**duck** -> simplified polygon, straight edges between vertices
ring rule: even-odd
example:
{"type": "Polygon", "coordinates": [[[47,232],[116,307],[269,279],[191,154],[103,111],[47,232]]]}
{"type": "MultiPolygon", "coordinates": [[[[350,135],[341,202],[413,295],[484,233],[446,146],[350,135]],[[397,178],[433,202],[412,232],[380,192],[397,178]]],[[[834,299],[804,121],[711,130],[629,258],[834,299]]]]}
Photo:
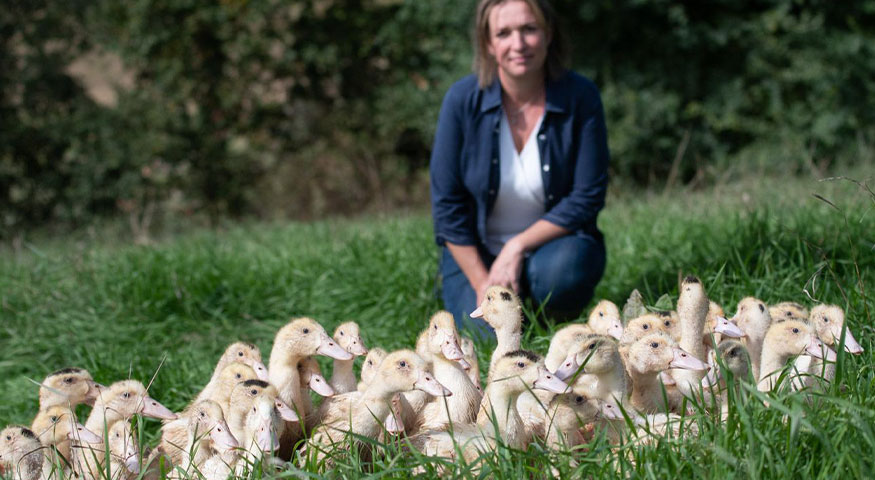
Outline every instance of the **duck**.
{"type": "Polygon", "coordinates": [[[180,430],[166,425],[162,429],[162,434],[159,446],[160,451],[167,455],[173,465],[180,468],[188,475],[200,470],[205,464],[208,459],[216,455],[220,456],[239,447],[237,442],[225,420],[224,411],[220,404],[211,400],[202,400],[181,415],[179,420],[184,422],[185,428],[180,430]]]}
{"type": "MultiPolygon", "coordinates": [[[[125,420],[118,420],[108,427],[107,434],[107,445],[109,478],[116,480],[129,480],[137,477],[140,472],[140,451],[138,443],[132,432],[129,422],[125,420]]],[[[106,475],[105,471],[94,472],[91,478],[99,479],[106,475]]]]}
{"type": "Polygon", "coordinates": [[[746,297],[738,302],[735,314],[732,319],[743,333],[741,340],[749,354],[754,379],[759,379],[763,344],[765,336],[772,322],[770,313],[764,302],[754,297],[746,297]]]}
{"type": "MultiPolygon", "coordinates": [[[[106,431],[119,421],[126,421],[137,414],[161,420],[174,420],[179,417],[160,403],[148,395],[146,389],[140,381],[130,379],[116,382],[101,391],[87,420],[85,426],[90,431],[100,434],[106,431]]],[[[79,445],[84,448],[74,448],[73,463],[74,470],[87,474],[91,472],[93,477],[103,463],[106,449],[102,443],[87,446],[79,445]]]]}
{"type": "Polygon", "coordinates": [[[482,395],[482,389],[480,375],[480,370],[474,342],[471,338],[464,336],[460,336],[461,341],[460,345],[463,353],[463,359],[468,366],[466,369],[464,364],[460,363],[463,367],[468,375],[470,380],[482,395]]]}
{"type": "MultiPolygon", "coordinates": [[[[705,293],[704,287],[697,277],[691,275],[684,278],[680,286],[680,292],[677,304],[677,309],[680,320],[681,336],[678,346],[701,363],[701,359],[707,358],[705,346],[702,341],[710,303],[705,293]]],[[[701,380],[705,373],[704,369],[674,369],[669,372],[676,383],[678,389],[685,397],[693,397],[700,389],[701,380]]]]}
{"type": "MultiPolygon", "coordinates": [[[[623,335],[620,340],[618,350],[624,363],[628,361],[628,351],[635,342],[650,334],[660,332],[665,333],[677,343],[680,337],[679,320],[673,320],[673,316],[671,312],[662,312],[660,313],[647,313],[630,320],[625,327],[623,335]]],[[[675,382],[667,370],[660,372],[660,379],[665,386],[674,386],[675,382]]],[[[627,384],[631,383],[631,379],[627,377],[627,384]]]]}
{"type": "Polygon", "coordinates": [[[681,329],[680,319],[677,311],[671,310],[663,311],[659,310],[651,313],[651,315],[655,317],[654,320],[659,325],[658,329],[668,334],[676,341],[680,341],[681,329]]]}
{"type": "Polygon", "coordinates": [[[709,301],[709,307],[706,319],[702,340],[707,357],[725,337],[730,338],[740,338],[745,334],[732,319],[728,319],[722,307],[714,301],[709,301]]]}
{"type": "Polygon", "coordinates": [[[532,432],[526,430],[516,406],[518,398],[522,393],[535,389],[555,393],[566,393],[568,386],[545,368],[542,358],[535,353],[522,350],[507,353],[495,362],[492,379],[487,385],[475,424],[464,424],[454,425],[452,431],[425,431],[408,438],[411,445],[426,455],[444,457],[457,461],[458,451],[467,462],[474,462],[482,453],[494,451],[498,438],[511,449],[526,449],[532,437],[532,432]]]}
{"type": "Polygon", "coordinates": [[[56,405],[40,411],[34,419],[30,430],[36,434],[42,446],[46,448],[46,455],[53,466],[67,466],[71,464],[72,458],[71,448],[74,441],[79,444],[98,444],[103,442],[101,436],[89,430],[77,420],[75,413],[69,406],[56,405]]]}
{"type": "Polygon", "coordinates": [[[587,323],[595,334],[611,336],[618,340],[622,337],[623,329],[623,324],[619,309],[617,305],[609,300],[603,299],[597,303],[595,307],[589,313],[587,323]]]}
{"type": "Polygon", "coordinates": [[[835,361],[836,353],[819,340],[813,327],[807,323],[799,320],[785,320],[772,324],[766,334],[763,344],[760,375],[757,386],[759,391],[770,391],[777,387],[781,372],[786,363],[791,358],[806,353],[816,358],[823,358],[829,361],[835,361]]]}
{"type": "Polygon", "coordinates": [[[786,320],[793,320],[806,321],[809,317],[809,312],[805,307],[798,303],[789,301],[784,301],[769,307],[770,316],[774,322],[780,322],[786,320]]]}
{"type": "Polygon", "coordinates": [[[66,406],[73,409],[80,404],[85,404],[93,406],[103,386],[94,381],[89,372],[81,368],[69,367],[52,372],[40,383],[39,396],[39,407],[40,411],[56,406],[66,406]]]}
{"type": "Polygon", "coordinates": [[[740,382],[747,381],[752,372],[751,356],[742,341],[728,337],[718,344],[717,348],[711,352],[709,360],[709,370],[702,380],[702,387],[705,392],[710,392],[712,400],[720,407],[721,417],[724,421],[728,416],[728,402],[729,396],[727,392],[728,388],[735,388],[736,393],[740,382]],[[726,372],[731,373],[727,378],[726,372]]]}
{"type": "Polygon", "coordinates": [[[354,356],[353,359],[347,360],[334,359],[332,374],[330,385],[337,394],[345,393],[357,390],[357,384],[355,375],[353,370],[354,364],[354,357],[367,355],[368,351],[361,337],[359,326],[356,322],[351,321],[343,323],[336,328],[333,337],[337,344],[354,356]]]}
{"type": "Polygon", "coordinates": [[[650,413],[667,412],[678,407],[683,397],[678,390],[665,388],[668,403],[663,402],[663,387],[659,381],[659,372],[669,369],[678,369],[703,371],[707,369],[707,365],[677,344],[671,337],[663,332],[658,332],[643,337],[629,347],[626,366],[632,382],[630,400],[631,405],[641,413],[650,413]]]}
{"type": "Polygon", "coordinates": [[[210,380],[211,383],[218,377],[226,366],[234,362],[238,362],[248,365],[254,372],[257,378],[265,381],[269,381],[269,374],[267,368],[262,361],[262,356],[260,350],[255,344],[241,341],[230,344],[226,349],[217,363],[210,380]]]}
{"type": "Polygon", "coordinates": [[[458,341],[459,337],[452,314],[442,310],[432,315],[426,328],[420,335],[417,344],[417,352],[424,351],[423,359],[430,363],[431,370],[438,382],[452,392],[452,397],[435,397],[427,403],[420,413],[417,422],[421,428],[432,430],[446,429],[451,423],[472,423],[475,419],[482,396],[458,361],[464,357],[458,341]]]}
{"type": "Polygon", "coordinates": [[[325,447],[342,442],[348,433],[369,438],[377,439],[383,430],[383,422],[391,412],[391,402],[396,393],[420,390],[431,396],[440,397],[448,397],[454,394],[441,384],[429,370],[427,362],[414,351],[405,349],[389,353],[380,364],[374,378],[363,392],[351,392],[328,398],[320,408],[322,422],[316,429],[310,440],[308,451],[315,452],[317,462],[325,461],[325,447]]]}
{"type": "Polygon", "coordinates": [[[495,330],[497,343],[490,360],[490,366],[487,372],[487,384],[491,379],[491,371],[495,363],[507,353],[521,349],[522,323],[523,319],[522,306],[519,298],[513,290],[500,286],[495,285],[487,288],[485,296],[480,306],[469,315],[473,318],[481,318],[495,330]]]}
{"type": "Polygon", "coordinates": [[[300,381],[301,395],[306,395],[309,389],[323,397],[329,397],[338,393],[325,378],[322,373],[318,363],[314,357],[306,357],[299,362],[298,367],[300,381]]]}
{"type": "Polygon", "coordinates": [[[259,379],[256,371],[249,365],[245,363],[236,361],[227,363],[219,374],[213,377],[211,380],[184,411],[205,400],[210,400],[219,404],[224,411],[227,411],[231,391],[235,385],[240,382],[252,379],[259,379]]]}
{"type": "MultiPolygon", "coordinates": [[[[281,448],[281,439],[287,426],[302,422],[295,410],[281,399],[278,389],[270,383],[255,379],[241,382],[235,386],[231,393],[230,410],[226,418],[229,429],[240,446],[235,468],[235,475],[246,476],[254,464],[271,455],[281,448]]],[[[222,464],[217,461],[209,467],[222,469],[222,464]]]]}
{"type": "MultiPolygon", "coordinates": [[[[845,329],[845,314],[843,309],[835,305],[821,304],[812,308],[809,314],[808,322],[814,329],[817,336],[823,344],[837,351],[843,328],[845,332],[844,342],[841,346],[847,353],[858,355],[863,353],[863,348],[857,341],[849,329],[845,329]]],[[[820,387],[824,385],[818,380],[820,379],[830,384],[835,376],[835,365],[831,363],[823,363],[822,359],[817,359],[807,355],[800,355],[794,364],[799,375],[794,377],[797,387],[802,388],[820,387]]]]}
{"type": "Polygon", "coordinates": [[[362,365],[360,376],[360,381],[357,386],[358,392],[363,392],[367,387],[376,373],[378,367],[387,354],[387,352],[381,348],[377,347],[369,350],[362,365]]]}
{"type": "Polygon", "coordinates": [[[10,425],[0,432],[0,476],[14,480],[39,480],[47,477],[52,467],[42,452],[42,446],[36,434],[28,428],[20,425],[10,425]]]}
{"type": "Polygon", "coordinates": [[[593,330],[588,324],[576,323],[572,323],[556,331],[551,338],[547,353],[545,357],[545,366],[549,371],[554,372],[558,369],[569,355],[571,347],[587,337],[594,334],[593,330]]]}
{"type": "Polygon", "coordinates": [[[550,412],[546,424],[546,432],[545,439],[547,447],[556,450],[566,449],[584,444],[586,440],[582,431],[583,426],[595,422],[604,411],[604,404],[597,399],[589,397],[583,392],[576,389],[569,392],[556,395],[551,402],[548,411],[550,412]]]}
{"type": "MultiPolygon", "coordinates": [[[[309,317],[301,317],[290,321],[277,332],[270,355],[269,368],[270,383],[276,387],[280,399],[287,405],[294,409],[299,418],[306,420],[313,410],[309,395],[302,395],[298,365],[304,358],[318,354],[341,360],[351,360],[353,356],[334,341],[319,323],[309,317]]],[[[289,422],[284,429],[280,441],[279,457],[285,460],[291,459],[293,446],[304,436],[305,422],[289,422]]]]}
{"type": "Polygon", "coordinates": [[[619,344],[611,337],[593,334],[584,338],[570,349],[569,355],[555,373],[559,379],[574,385],[575,390],[590,398],[610,401],[623,402],[627,396],[628,388],[628,380],[623,361],[619,351],[619,344]]]}

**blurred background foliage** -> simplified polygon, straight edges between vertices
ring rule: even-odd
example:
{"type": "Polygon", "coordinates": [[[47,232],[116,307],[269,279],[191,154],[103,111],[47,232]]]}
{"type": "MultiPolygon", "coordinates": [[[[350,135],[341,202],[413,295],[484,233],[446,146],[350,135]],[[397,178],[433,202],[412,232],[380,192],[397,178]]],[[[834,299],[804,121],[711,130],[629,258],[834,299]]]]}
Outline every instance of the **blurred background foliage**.
{"type": "MultiPolygon", "coordinates": [[[[476,0],[64,0],[5,0],[0,20],[0,236],[38,225],[82,226],[102,217],[126,216],[134,235],[144,240],[153,226],[174,217],[215,224],[225,217],[308,218],[428,204],[427,165],[440,98],[453,81],[470,72],[472,16],[476,0]]],[[[819,173],[853,164],[873,164],[875,144],[875,0],[717,0],[706,2],[667,0],[553,0],[573,46],[572,68],[592,78],[601,89],[607,114],[614,189],[707,185],[741,175],[819,173]]]]}

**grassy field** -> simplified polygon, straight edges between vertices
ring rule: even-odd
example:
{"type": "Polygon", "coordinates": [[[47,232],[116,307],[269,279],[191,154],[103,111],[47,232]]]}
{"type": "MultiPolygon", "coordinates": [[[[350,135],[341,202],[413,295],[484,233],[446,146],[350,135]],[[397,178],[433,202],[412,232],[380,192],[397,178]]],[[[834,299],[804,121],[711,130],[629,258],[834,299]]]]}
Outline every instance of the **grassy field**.
{"type": "MultiPolygon", "coordinates": [[[[375,218],[307,224],[245,224],[220,232],[194,231],[139,248],[86,232],[0,250],[0,424],[29,423],[37,408],[37,382],[51,371],[68,366],[85,367],[102,384],[129,377],[149,382],[151,395],[172,409],[180,409],[203,387],[225,345],[239,339],[255,342],[267,358],[275,332],[293,316],[311,315],[331,331],[340,321],[358,320],[367,346],[410,347],[431,313],[441,307],[433,292],[437,253],[427,214],[394,218],[375,218]]],[[[736,301],[751,294],[771,303],[790,299],[810,306],[817,301],[836,303],[847,310],[849,326],[867,352],[857,358],[840,355],[835,387],[812,409],[800,394],[770,397],[771,408],[763,407],[761,395],[745,390],[730,409],[729,423],[721,426],[704,414],[697,418],[702,430],[699,438],[666,439],[649,446],[624,446],[613,450],[603,438],[579,451],[551,453],[536,445],[524,453],[501,450],[485,467],[496,478],[546,477],[551,463],[567,478],[626,475],[653,478],[687,477],[798,478],[868,477],[875,467],[875,374],[873,358],[875,298],[875,195],[849,180],[752,179],[695,192],[641,193],[615,190],[599,221],[608,244],[608,268],[595,296],[622,304],[633,289],[639,289],[649,304],[676,300],[678,274],[700,275],[710,297],[734,313],[736,301]]],[[[404,477],[422,459],[393,447],[374,467],[372,476],[404,477]]],[[[523,346],[545,354],[551,332],[537,325],[527,329],[523,346]]],[[[341,461],[330,475],[357,477],[360,465],[354,458],[341,461]]],[[[159,423],[146,419],[143,435],[154,445],[159,423]]],[[[479,353],[484,368],[492,347],[483,344],[479,353]]],[[[857,172],[854,178],[874,184],[870,172],[857,172]]],[[[454,465],[456,475],[471,474],[464,466],[454,465]]]]}

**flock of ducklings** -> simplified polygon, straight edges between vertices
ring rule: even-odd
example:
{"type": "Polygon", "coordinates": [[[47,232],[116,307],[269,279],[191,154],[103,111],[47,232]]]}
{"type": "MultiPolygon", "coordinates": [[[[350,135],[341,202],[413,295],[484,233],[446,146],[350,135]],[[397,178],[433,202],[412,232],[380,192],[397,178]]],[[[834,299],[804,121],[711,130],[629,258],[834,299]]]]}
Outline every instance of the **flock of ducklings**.
{"type": "Polygon", "coordinates": [[[0,471],[17,479],[68,477],[120,479],[199,476],[217,480],[243,474],[256,462],[271,458],[329,461],[334,450],[354,445],[369,455],[361,441],[347,442],[348,433],[383,441],[400,437],[424,454],[471,461],[501,443],[521,450],[538,438],[551,448],[576,446],[602,431],[612,439],[643,429],[649,433],[675,429],[691,398],[710,408],[725,408],[727,383],[754,377],[760,390],[769,391],[785,378],[792,389],[821,388],[834,377],[835,347],[856,355],[864,351],[844,325],[844,312],[837,306],[817,305],[809,312],[796,303],[768,306],[751,296],[740,301],[734,316],[728,320],[719,306],[707,298],[700,280],[689,276],[681,282],[677,311],[644,313],[623,324],[618,307],[604,300],[591,311],[587,323],[573,323],[555,332],[545,358],[520,348],[523,317],[519,298],[507,288],[491,287],[473,317],[482,317],[496,332],[497,346],[492,354],[484,390],[472,341],[458,334],[451,314],[444,311],[433,314],[412,350],[366,349],[355,322],[340,324],[331,338],[314,319],[295,318],[277,332],[267,368],[256,345],[234,342],[222,355],[208,384],[182,412],[174,413],[149,396],[142,383],[130,379],[101,387],[84,369],[68,368],[52,373],[40,384],[39,411],[30,427],[8,426],[0,437],[0,471]],[[163,420],[160,445],[142,454],[128,421],[136,414],[163,420]],[[313,355],[331,356],[334,363],[330,381],[323,377],[313,355]],[[74,410],[81,402],[93,406],[85,425],[78,423],[74,410]],[[366,356],[357,381],[353,369],[354,356],[366,356]],[[311,402],[310,389],[325,397],[317,409],[311,402]],[[779,375],[792,357],[796,357],[791,375],[779,375]]]}

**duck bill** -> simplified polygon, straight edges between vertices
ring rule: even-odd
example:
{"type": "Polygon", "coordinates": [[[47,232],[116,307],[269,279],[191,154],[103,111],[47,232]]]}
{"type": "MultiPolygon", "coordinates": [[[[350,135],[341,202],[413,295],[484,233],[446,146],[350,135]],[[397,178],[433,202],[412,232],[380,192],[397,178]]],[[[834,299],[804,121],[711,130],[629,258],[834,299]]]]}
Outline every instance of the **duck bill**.
{"type": "Polygon", "coordinates": [[[744,336],[744,332],[733,322],[723,317],[717,317],[717,324],[714,329],[714,332],[722,334],[727,337],[734,338],[740,338],[744,336]]]}
{"type": "Polygon", "coordinates": [[[398,435],[404,433],[405,429],[403,422],[400,420],[400,416],[396,416],[394,411],[388,414],[383,425],[388,433],[398,435]]]}
{"type": "MultiPolygon", "coordinates": [[[[865,351],[852,334],[850,329],[846,329],[845,334],[844,350],[848,353],[856,355],[862,354],[865,351]]],[[[841,338],[840,331],[838,335],[833,334],[837,341],[841,338]]]]}
{"type": "Polygon", "coordinates": [[[556,371],[555,376],[561,380],[564,381],[574,376],[577,372],[580,367],[580,364],[577,360],[577,355],[573,353],[567,357],[556,371]]]}
{"type": "Polygon", "coordinates": [[[145,416],[158,419],[167,420],[174,420],[179,417],[160,403],[148,396],[143,398],[143,399],[139,413],[145,416]]]}
{"type": "Polygon", "coordinates": [[[323,333],[321,337],[321,343],[315,353],[339,360],[349,360],[353,358],[353,355],[341,347],[329,337],[323,333]]]}
{"type": "Polygon", "coordinates": [[[815,335],[812,335],[809,343],[806,349],[806,353],[816,358],[824,359],[828,361],[836,361],[836,352],[822,343],[815,335]]]}
{"type": "Polygon", "coordinates": [[[676,382],[671,374],[667,371],[663,371],[659,373],[659,378],[663,385],[667,386],[671,386],[676,385],[676,382]]]}
{"type": "Polygon", "coordinates": [[[231,433],[225,421],[221,421],[216,424],[211,431],[210,436],[216,447],[220,452],[226,452],[239,447],[239,443],[231,433]]]}
{"type": "Polygon", "coordinates": [[[472,318],[482,318],[483,316],[483,306],[482,304],[479,306],[472,312],[468,315],[472,318]]]}
{"type": "Polygon", "coordinates": [[[464,358],[458,360],[457,361],[463,370],[467,372],[470,371],[472,367],[470,363],[465,360],[464,358]]]}
{"type": "Polygon", "coordinates": [[[283,401],[278,398],[275,401],[275,407],[283,420],[291,422],[298,422],[300,419],[299,415],[283,401]]]}
{"type": "Polygon", "coordinates": [[[132,473],[136,475],[140,473],[140,466],[139,457],[135,452],[133,455],[129,456],[125,459],[124,464],[127,470],[132,473]]]}
{"type": "Polygon", "coordinates": [[[608,420],[618,420],[623,419],[623,415],[619,407],[616,403],[612,402],[604,402],[600,404],[600,411],[603,417],[608,420]]]}
{"type": "Polygon", "coordinates": [[[441,352],[446,359],[452,361],[457,361],[464,358],[463,353],[459,344],[457,335],[450,331],[440,331],[441,347],[441,352]]]}
{"type": "Polygon", "coordinates": [[[322,375],[316,374],[312,374],[308,383],[309,388],[318,394],[324,397],[330,397],[335,395],[335,391],[322,375]]]}
{"type": "Polygon", "coordinates": [[[554,393],[561,394],[570,390],[569,386],[555,375],[551,373],[542,367],[538,367],[538,377],[532,385],[534,389],[539,389],[554,393]]]}
{"type": "Polygon", "coordinates": [[[264,381],[269,381],[269,375],[268,370],[263,363],[258,361],[253,360],[249,362],[250,367],[254,370],[258,379],[264,381]]]}
{"type": "Polygon", "coordinates": [[[268,420],[266,424],[261,426],[256,434],[256,444],[261,451],[266,452],[272,452],[278,449],[280,445],[276,434],[272,428],[271,429],[268,420]]]}
{"type": "Polygon", "coordinates": [[[618,340],[622,339],[623,331],[623,325],[618,322],[614,322],[611,326],[607,331],[608,335],[618,340]]]}
{"type": "Polygon", "coordinates": [[[98,383],[93,381],[89,381],[89,388],[86,394],[84,399],[86,404],[93,407],[94,404],[106,387],[98,383]]]}
{"type": "Polygon", "coordinates": [[[716,387],[721,379],[721,371],[719,367],[712,365],[708,371],[706,375],[701,381],[701,386],[707,389],[708,388],[716,387]]]}
{"type": "Polygon", "coordinates": [[[425,372],[421,372],[418,379],[414,384],[414,389],[423,391],[433,396],[452,396],[452,392],[435,379],[431,374],[425,372]]]}
{"type": "Polygon", "coordinates": [[[364,346],[363,342],[359,336],[348,348],[348,351],[354,355],[358,356],[362,356],[367,355],[368,349],[364,346]]]}
{"type": "Polygon", "coordinates": [[[69,439],[82,443],[93,444],[99,444],[103,441],[101,437],[95,433],[89,430],[83,425],[75,421],[72,426],[73,427],[71,431],[68,435],[69,439]]]}
{"type": "Polygon", "coordinates": [[[692,370],[707,370],[708,368],[707,364],[696,358],[688,352],[676,346],[673,350],[673,358],[669,365],[672,368],[692,370]]]}

